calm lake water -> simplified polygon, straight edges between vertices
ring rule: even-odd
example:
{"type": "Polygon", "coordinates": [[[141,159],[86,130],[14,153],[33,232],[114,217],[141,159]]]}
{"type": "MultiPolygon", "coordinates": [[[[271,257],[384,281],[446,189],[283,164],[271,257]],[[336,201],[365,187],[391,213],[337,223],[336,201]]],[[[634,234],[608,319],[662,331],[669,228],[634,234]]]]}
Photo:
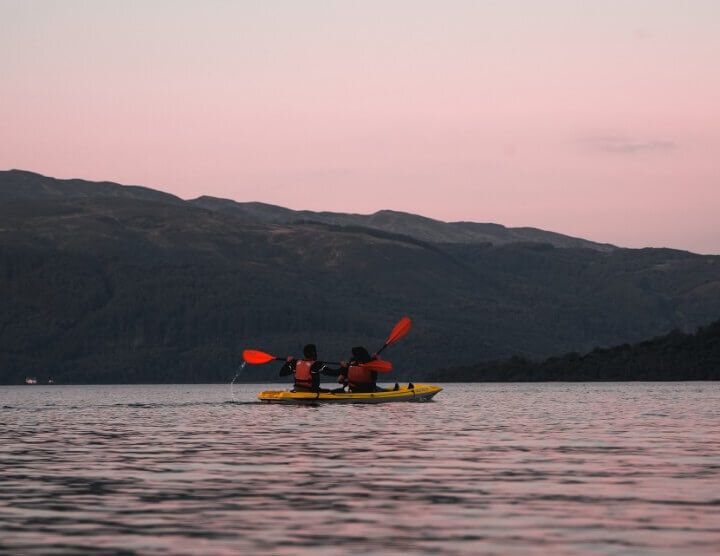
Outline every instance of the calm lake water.
{"type": "Polygon", "coordinates": [[[254,403],[261,385],[153,386],[0,386],[0,553],[93,553],[426,554],[530,553],[545,554],[687,554],[720,552],[720,383],[551,383],[450,385],[430,403],[363,406],[287,407],[254,403]]]}

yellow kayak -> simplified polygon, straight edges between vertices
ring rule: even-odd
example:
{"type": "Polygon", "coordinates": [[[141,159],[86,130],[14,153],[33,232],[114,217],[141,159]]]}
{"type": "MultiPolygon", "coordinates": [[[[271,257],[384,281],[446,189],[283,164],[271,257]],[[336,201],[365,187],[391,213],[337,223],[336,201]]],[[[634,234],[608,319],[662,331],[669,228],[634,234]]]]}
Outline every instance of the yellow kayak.
{"type": "Polygon", "coordinates": [[[323,393],[280,391],[264,391],[259,393],[258,398],[262,403],[284,403],[288,404],[307,403],[365,403],[416,402],[427,401],[444,389],[436,386],[421,384],[415,384],[413,388],[401,387],[397,390],[391,390],[383,392],[365,393],[323,393]]]}

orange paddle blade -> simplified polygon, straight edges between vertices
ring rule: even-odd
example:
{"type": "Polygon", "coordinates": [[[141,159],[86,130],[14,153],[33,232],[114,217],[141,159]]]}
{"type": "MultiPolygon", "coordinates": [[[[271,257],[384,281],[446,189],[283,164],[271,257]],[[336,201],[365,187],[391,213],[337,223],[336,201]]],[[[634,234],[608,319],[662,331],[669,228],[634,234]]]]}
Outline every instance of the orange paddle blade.
{"type": "Polygon", "coordinates": [[[386,345],[388,345],[404,337],[409,331],[411,327],[411,319],[407,317],[404,317],[396,324],[387,340],[386,345]]]}
{"type": "Polygon", "coordinates": [[[251,364],[263,364],[276,359],[275,357],[269,354],[260,351],[252,350],[243,350],[243,357],[245,361],[251,364]]]}
{"type": "Polygon", "coordinates": [[[387,373],[392,371],[392,365],[389,361],[379,360],[375,360],[368,362],[359,365],[371,371],[379,372],[383,372],[387,373]]]}

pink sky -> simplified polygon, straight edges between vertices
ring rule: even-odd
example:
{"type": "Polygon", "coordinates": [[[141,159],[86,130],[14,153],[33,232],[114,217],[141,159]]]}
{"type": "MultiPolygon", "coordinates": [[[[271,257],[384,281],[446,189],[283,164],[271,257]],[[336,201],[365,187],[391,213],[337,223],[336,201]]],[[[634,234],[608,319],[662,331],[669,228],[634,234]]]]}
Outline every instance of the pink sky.
{"type": "Polygon", "coordinates": [[[695,0],[513,1],[385,1],[107,2],[0,0],[0,169],[21,168],[49,175],[147,185],[188,198],[206,194],[246,201],[263,201],[293,208],[367,213],[388,207],[445,220],[467,220],[536,227],[629,247],[666,246],[706,253],[720,252],[720,2],[695,0]]]}

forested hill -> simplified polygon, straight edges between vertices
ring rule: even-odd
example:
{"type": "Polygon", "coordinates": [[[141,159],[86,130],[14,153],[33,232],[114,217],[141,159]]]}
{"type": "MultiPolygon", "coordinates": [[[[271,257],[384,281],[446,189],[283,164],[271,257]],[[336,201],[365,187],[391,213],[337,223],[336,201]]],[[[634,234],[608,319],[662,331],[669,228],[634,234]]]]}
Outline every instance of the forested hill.
{"type": "MultiPolygon", "coordinates": [[[[413,215],[383,213],[384,229],[349,222],[269,221],[222,209],[205,207],[148,188],[47,178],[29,172],[0,172],[0,383],[19,383],[27,376],[53,377],[58,383],[213,382],[232,379],[244,348],[258,349],[282,356],[299,354],[304,343],[318,343],[321,357],[334,361],[348,357],[351,346],[364,345],[371,351],[381,346],[395,322],[406,314],[414,319],[411,334],[384,352],[397,368],[391,378],[422,380],[434,369],[514,356],[537,359],[551,355],[637,341],[679,328],[688,332],[720,316],[720,258],[666,249],[620,249],[553,234],[528,237],[498,225],[482,224],[483,233],[496,232],[498,241],[447,241],[456,232],[413,215]]],[[[241,380],[264,380],[276,376],[277,368],[269,365],[247,369],[241,380]]]]}
{"type": "Polygon", "coordinates": [[[561,357],[553,357],[540,362],[533,362],[517,357],[501,362],[483,362],[472,365],[439,370],[429,374],[432,380],[452,382],[562,381],[665,381],[720,380],[720,319],[694,333],[686,333],[676,330],[666,335],[632,345],[625,344],[607,349],[596,349],[585,355],[571,353],[561,357]]]}

